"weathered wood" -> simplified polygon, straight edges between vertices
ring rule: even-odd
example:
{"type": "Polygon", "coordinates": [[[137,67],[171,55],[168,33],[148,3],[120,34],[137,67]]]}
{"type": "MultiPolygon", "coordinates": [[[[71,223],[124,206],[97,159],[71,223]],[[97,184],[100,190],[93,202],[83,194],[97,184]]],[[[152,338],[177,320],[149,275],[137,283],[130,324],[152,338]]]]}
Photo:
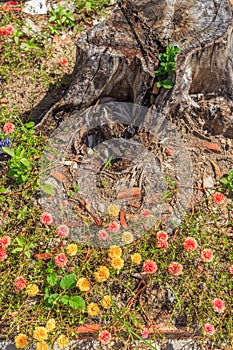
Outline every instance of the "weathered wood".
{"type": "Polygon", "coordinates": [[[110,96],[119,100],[132,102],[149,106],[153,105],[165,113],[178,105],[185,105],[193,103],[189,93],[215,93],[233,99],[233,63],[232,8],[232,0],[195,0],[191,2],[187,0],[119,0],[117,5],[111,17],[81,35],[77,41],[77,49],[76,62],[70,87],[65,97],[54,106],[45,116],[37,127],[40,129],[51,123],[52,118],[62,118],[73,109],[85,108],[94,104],[101,98],[110,96]],[[177,58],[177,68],[174,77],[174,86],[172,90],[160,89],[155,89],[155,78],[154,71],[158,65],[158,55],[169,43],[178,46],[181,50],[177,58]]]}

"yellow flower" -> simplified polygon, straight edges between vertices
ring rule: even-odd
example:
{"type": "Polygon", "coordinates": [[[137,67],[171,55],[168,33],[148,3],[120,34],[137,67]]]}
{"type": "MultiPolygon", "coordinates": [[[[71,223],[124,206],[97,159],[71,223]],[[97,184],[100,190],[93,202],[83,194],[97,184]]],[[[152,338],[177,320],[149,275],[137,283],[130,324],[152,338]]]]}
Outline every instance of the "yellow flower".
{"type": "Polygon", "coordinates": [[[37,295],[37,294],[39,290],[38,286],[35,284],[31,284],[29,285],[28,285],[27,289],[27,293],[29,296],[33,296],[37,295]]]}
{"type": "Polygon", "coordinates": [[[108,208],[108,212],[109,216],[116,217],[119,215],[120,210],[117,205],[113,204],[111,204],[108,208]]]}
{"type": "Polygon", "coordinates": [[[27,335],[21,333],[17,335],[17,337],[16,335],[14,339],[16,348],[18,349],[22,349],[26,347],[28,344],[28,339],[27,335]]]}
{"type": "Polygon", "coordinates": [[[45,327],[36,327],[33,334],[33,338],[39,341],[42,341],[47,339],[48,337],[47,331],[45,327]]]}
{"type": "Polygon", "coordinates": [[[100,266],[96,272],[95,271],[94,276],[97,282],[102,282],[106,281],[109,277],[110,273],[108,268],[104,266],[100,266]]]}
{"type": "Polygon", "coordinates": [[[70,256],[74,256],[78,253],[77,252],[78,249],[76,244],[69,244],[66,248],[67,254],[70,256]]]}
{"type": "Polygon", "coordinates": [[[111,246],[108,251],[108,255],[110,258],[121,257],[122,253],[122,249],[120,247],[116,246],[111,246]]]}
{"type": "Polygon", "coordinates": [[[124,264],[124,260],[122,258],[116,257],[111,260],[111,265],[114,270],[118,270],[118,271],[122,268],[124,264]]]}
{"type": "Polygon", "coordinates": [[[36,344],[36,350],[48,350],[49,348],[46,342],[43,341],[36,344]]]}
{"type": "Polygon", "coordinates": [[[140,264],[142,260],[142,258],[140,254],[139,253],[135,253],[131,255],[131,259],[134,264],[140,264]]]}
{"type": "Polygon", "coordinates": [[[97,304],[93,302],[89,304],[87,308],[88,312],[88,315],[91,316],[97,316],[99,312],[99,308],[97,304]]]}
{"type": "Polygon", "coordinates": [[[47,331],[48,332],[52,332],[56,327],[56,323],[54,318],[52,318],[48,320],[46,324],[46,327],[45,327],[47,331]]]}
{"type": "Polygon", "coordinates": [[[58,346],[61,348],[65,348],[68,344],[68,340],[69,341],[67,337],[64,335],[60,335],[57,339],[56,341],[58,346]]]}
{"type": "Polygon", "coordinates": [[[80,290],[81,291],[86,291],[90,290],[90,282],[88,281],[89,280],[83,277],[82,277],[80,278],[79,278],[76,285],[80,290]]]}
{"type": "Polygon", "coordinates": [[[132,234],[132,233],[126,231],[126,233],[125,231],[122,235],[122,240],[125,244],[129,244],[133,242],[134,238],[132,234]]]}
{"type": "Polygon", "coordinates": [[[104,308],[109,308],[111,305],[111,299],[109,295],[106,295],[106,297],[105,295],[101,301],[101,306],[104,308]]]}

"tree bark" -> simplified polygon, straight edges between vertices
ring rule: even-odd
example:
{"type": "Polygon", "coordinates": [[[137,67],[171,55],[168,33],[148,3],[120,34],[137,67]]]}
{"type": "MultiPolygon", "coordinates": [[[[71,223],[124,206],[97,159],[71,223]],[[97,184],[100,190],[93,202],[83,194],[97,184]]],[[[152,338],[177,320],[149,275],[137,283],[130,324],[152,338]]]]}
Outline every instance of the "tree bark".
{"type": "Polygon", "coordinates": [[[191,2],[187,0],[119,0],[110,18],[82,34],[77,41],[77,49],[76,62],[70,87],[64,98],[52,107],[37,126],[41,130],[53,121],[65,118],[72,110],[89,107],[94,104],[100,99],[111,97],[121,101],[126,101],[149,106],[153,106],[165,114],[178,106],[182,107],[195,104],[189,95],[195,93],[214,93],[233,100],[233,65],[232,0],[195,0],[191,2]],[[169,43],[182,49],[177,57],[177,68],[173,78],[174,86],[171,90],[157,88],[154,71],[159,66],[158,55],[169,43]]]}

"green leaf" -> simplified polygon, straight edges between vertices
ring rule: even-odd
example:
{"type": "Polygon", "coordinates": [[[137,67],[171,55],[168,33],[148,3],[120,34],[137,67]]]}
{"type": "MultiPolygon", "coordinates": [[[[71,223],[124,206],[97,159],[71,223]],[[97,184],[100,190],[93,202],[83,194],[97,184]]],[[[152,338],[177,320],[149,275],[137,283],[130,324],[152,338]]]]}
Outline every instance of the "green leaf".
{"type": "Polygon", "coordinates": [[[42,185],[41,188],[43,192],[49,195],[53,195],[55,191],[52,185],[47,183],[46,183],[42,185]]]}
{"type": "Polygon", "coordinates": [[[24,252],[27,258],[30,259],[31,255],[30,251],[28,250],[24,252]]]}
{"type": "Polygon", "coordinates": [[[92,5],[93,4],[89,1],[86,1],[86,5],[84,6],[86,6],[86,10],[89,11],[91,11],[92,5]]]}
{"type": "Polygon", "coordinates": [[[8,148],[9,147],[4,147],[3,145],[2,149],[4,152],[13,157],[15,154],[13,150],[8,148]]]}
{"type": "Polygon", "coordinates": [[[69,304],[70,297],[67,295],[63,295],[59,300],[62,304],[67,305],[69,304]]]}
{"type": "Polygon", "coordinates": [[[19,252],[23,250],[23,248],[22,247],[18,247],[13,250],[12,251],[13,254],[19,252]]]}
{"type": "Polygon", "coordinates": [[[5,188],[1,187],[0,189],[0,193],[6,192],[9,191],[5,188]]]}
{"type": "Polygon", "coordinates": [[[47,276],[47,281],[50,286],[55,286],[57,283],[59,278],[57,274],[54,272],[52,273],[51,274],[47,276]]]}
{"type": "Polygon", "coordinates": [[[25,242],[24,241],[24,240],[18,237],[16,237],[16,241],[20,247],[24,247],[25,242]]]}
{"type": "Polygon", "coordinates": [[[162,85],[164,88],[169,89],[173,87],[173,82],[171,80],[165,79],[164,81],[163,79],[162,85]]]}
{"type": "Polygon", "coordinates": [[[27,123],[26,122],[25,127],[28,129],[34,127],[35,123],[32,121],[27,123]]]}
{"type": "Polygon", "coordinates": [[[85,306],[85,302],[83,298],[79,296],[72,296],[71,298],[70,296],[69,302],[69,306],[70,306],[75,309],[85,308],[86,304],[85,306]]]}
{"type": "Polygon", "coordinates": [[[70,275],[66,275],[61,279],[60,283],[60,287],[65,290],[65,289],[69,289],[75,287],[76,283],[76,275],[74,274],[68,274],[70,275]]]}
{"type": "Polygon", "coordinates": [[[24,158],[20,159],[20,162],[28,168],[30,167],[30,163],[28,159],[24,158]]]}

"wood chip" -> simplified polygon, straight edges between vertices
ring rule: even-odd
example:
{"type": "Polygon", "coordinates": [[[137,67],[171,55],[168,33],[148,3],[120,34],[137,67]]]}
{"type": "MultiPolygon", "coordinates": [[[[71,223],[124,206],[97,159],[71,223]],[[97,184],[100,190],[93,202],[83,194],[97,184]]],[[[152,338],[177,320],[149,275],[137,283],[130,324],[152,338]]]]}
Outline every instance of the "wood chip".
{"type": "Polygon", "coordinates": [[[66,178],[65,175],[59,172],[55,171],[51,171],[50,175],[56,179],[57,181],[61,182],[66,178]]]}
{"type": "Polygon", "coordinates": [[[204,148],[205,148],[212,151],[217,152],[221,152],[221,148],[216,144],[211,142],[205,141],[201,141],[197,143],[196,142],[195,147],[204,148]]]}
{"type": "Polygon", "coordinates": [[[117,198],[117,200],[130,199],[134,199],[141,198],[141,189],[138,187],[132,187],[134,188],[130,188],[123,192],[118,193],[116,200],[117,198]]]}

